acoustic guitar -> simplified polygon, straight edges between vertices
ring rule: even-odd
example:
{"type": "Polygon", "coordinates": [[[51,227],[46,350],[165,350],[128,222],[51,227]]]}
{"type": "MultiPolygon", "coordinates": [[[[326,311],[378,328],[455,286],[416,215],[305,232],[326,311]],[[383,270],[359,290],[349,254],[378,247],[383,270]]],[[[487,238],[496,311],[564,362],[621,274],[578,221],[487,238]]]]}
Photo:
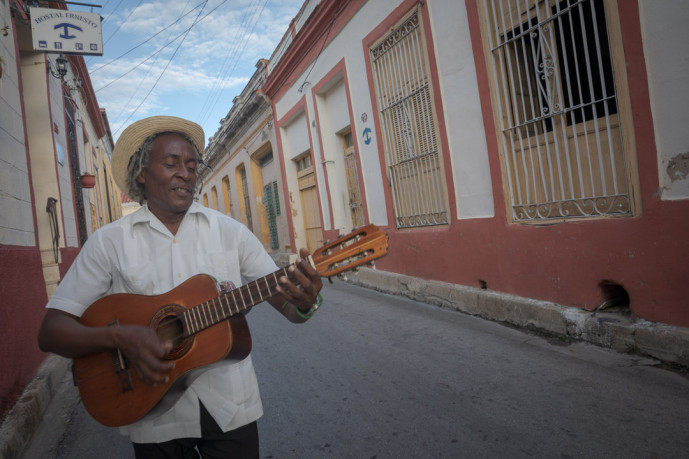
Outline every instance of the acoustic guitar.
{"type": "MultiPolygon", "coordinates": [[[[249,355],[252,343],[250,333],[243,312],[275,295],[280,276],[290,276],[288,266],[236,289],[228,291],[221,289],[213,277],[203,274],[194,276],[169,292],[160,295],[114,294],[101,298],[90,306],[79,320],[85,325],[97,327],[138,324],[153,328],[160,338],[173,343],[173,349],[166,358],[176,361],[168,383],[151,386],[142,382],[124,354],[119,349],[100,352],[74,359],[73,372],[85,409],[99,422],[107,426],[120,426],[130,424],[148,415],[158,415],[170,408],[201,373],[210,366],[228,360],[240,361],[249,355]]],[[[388,238],[386,234],[374,225],[368,225],[321,247],[312,254],[309,261],[321,277],[331,277],[364,264],[368,264],[387,253],[388,238]]]]}

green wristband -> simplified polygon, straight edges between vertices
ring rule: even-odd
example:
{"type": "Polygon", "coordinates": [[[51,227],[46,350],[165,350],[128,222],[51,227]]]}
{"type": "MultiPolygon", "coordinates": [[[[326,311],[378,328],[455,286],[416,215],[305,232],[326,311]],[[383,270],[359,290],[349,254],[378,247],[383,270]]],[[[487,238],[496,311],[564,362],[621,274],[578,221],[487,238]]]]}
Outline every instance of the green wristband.
{"type": "MultiPolygon", "coordinates": [[[[299,309],[300,308],[295,306],[297,314],[303,319],[306,320],[310,319],[311,317],[322,304],[323,300],[323,299],[320,293],[318,293],[317,296],[317,300],[315,304],[311,306],[311,307],[308,312],[304,313],[299,309]]],[[[283,307],[284,309],[284,304],[283,307]]]]}

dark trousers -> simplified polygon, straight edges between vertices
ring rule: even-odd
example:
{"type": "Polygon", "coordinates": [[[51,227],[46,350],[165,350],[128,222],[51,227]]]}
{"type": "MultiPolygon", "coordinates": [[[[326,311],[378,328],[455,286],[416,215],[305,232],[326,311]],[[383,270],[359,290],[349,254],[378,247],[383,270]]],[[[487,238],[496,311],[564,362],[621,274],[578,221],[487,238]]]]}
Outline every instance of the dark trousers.
{"type": "Polygon", "coordinates": [[[201,458],[234,458],[238,459],[251,458],[259,458],[259,445],[257,423],[255,422],[225,433],[217,424],[205,407],[201,403],[201,424],[202,438],[183,438],[160,443],[133,443],[136,459],[176,459],[199,458],[199,453],[201,458]]]}

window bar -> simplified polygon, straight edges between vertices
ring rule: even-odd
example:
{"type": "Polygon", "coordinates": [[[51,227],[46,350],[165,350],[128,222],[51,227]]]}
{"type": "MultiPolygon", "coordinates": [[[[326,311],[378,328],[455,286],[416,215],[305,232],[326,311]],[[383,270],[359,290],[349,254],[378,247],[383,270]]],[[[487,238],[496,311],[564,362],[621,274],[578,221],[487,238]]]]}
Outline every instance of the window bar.
{"type": "MultiPolygon", "coordinates": [[[[399,183],[397,176],[395,156],[396,152],[395,145],[392,144],[393,139],[391,138],[394,134],[395,130],[390,126],[391,118],[389,111],[389,93],[391,85],[389,81],[385,65],[387,58],[387,50],[375,58],[376,70],[376,80],[381,108],[380,109],[383,116],[383,136],[385,144],[385,154],[387,159],[391,191],[393,195],[393,209],[399,224],[400,210],[399,204],[402,202],[399,195],[399,183]]],[[[381,43],[378,49],[382,47],[381,43]]]]}
{"type": "MultiPolygon", "coordinates": [[[[589,89],[590,102],[588,103],[592,106],[593,116],[594,131],[596,142],[597,154],[599,166],[599,175],[601,182],[602,192],[599,194],[602,196],[608,193],[607,181],[605,175],[605,170],[603,162],[603,155],[601,147],[599,123],[596,104],[594,103],[595,97],[591,72],[591,62],[588,49],[588,37],[582,25],[582,35],[584,51],[589,89]]],[[[583,14],[583,9],[580,5],[578,9],[581,25],[585,24],[585,20],[583,14]]]]}
{"type": "MultiPolygon", "coordinates": [[[[528,126],[531,122],[533,117],[534,111],[531,83],[531,72],[527,61],[523,64],[524,72],[522,76],[522,65],[517,65],[516,67],[521,97],[519,105],[522,113],[522,120],[517,124],[524,124],[526,128],[515,130],[520,139],[520,145],[522,142],[522,136],[524,136],[527,144],[529,159],[529,166],[533,179],[524,184],[527,188],[527,201],[532,201],[529,197],[529,191],[533,188],[534,201],[538,201],[538,193],[536,184],[537,176],[535,162],[534,147],[532,144],[533,135],[530,135],[528,126]],[[524,91],[524,82],[526,84],[528,91],[524,91]],[[530,113],[527,113],[527,107],[530,107],[530,113]]],[[[524,32],[523,30],[525,23],[519,19],[520,24],[518,36],[512,36],[519,39],[513,41],[511,45],[504,47],[508,50],[512,47],[515,61],[520,62],[519,50],[521,46],[521,60],[527,57],[527,51],[524,40],[524,32]]],[[[516,2],[517,18],[521,18],[521,14],[519,0],[516,2]]],[[[510,6],[510,22],[514,24],[515,20],[512,13],[512,9],[510,6]]],[[[522,145],[522,161],[525,162],[525,153],[522,145]]],[[[534,138],[534,142],[538,148],[538,142],[534,138]]],[[[517,31],[513,28],[513,34],[517,31]]],[[[514,107],[515,110],[519,107],[514,107]]]]}
{"type": "Polygon", "coordinates": [[[413,215],[415,194],[411,192],[411,188],[409,182],[408,160],[415,155],[409,141],[409,123],[404,110],[403,85],[399,65],[399,41],[392,44],[388,52],[389,65],[387,66],[391,82],[390,88],[396,90],[394,101],[392,108],[395,116],[397,129],[391,131],[397,133],[398,147],[399,154],[396,162],[398,175],[398,187],[400,190],[400,206],[402,213],[400,216],[408,222],[404,226],[412,226],[408,218],[413,215]]]}
{"type": "MultiPolygon", "coordinates": [[[[514,158],[513,167],[515,172],[518,191],[518,204],[531,203],[528,183],[529,183],[528,173],[526,169],[523,140],[520,129],[516,131],[521,153],[517,159],[514,144],[514,137],[510,136],[512,147],[512,154],[514,158]],[[522,170],[524,176],[523,183],[526,197],[522,191],[522,181],[518,170],[522,170]],[[519,167],[519,159],[521,159],[522,167],[519,167]]],[[[514,67],[509,46],[503,48],[503,54],[507,61],[506,65],[509,81],[508,88],[509,86],[511,99],[514,104],[517,100],[517,96],[515,88],[514,67]]],[[[500,11],[502,23],[503,37],[507,36],[507,27],[505,23],[505,12],[501,1],[500,7],[500,11]]],[[[517,110],[513,109],[511,110],[507,107],[512,120],[511,125],[518,124],[519,120],[517,110]]],[[[510,18],[512,16],[511,9],[511,5],[508,5],[510,18]]]]}
{"type": "MultiPolygon", "coordinates": [[[[604,79],[603,62],[601,51],[601,44],[598,29],[598,24],[594,5],[592,1],[590,1],[590,6],[591,10],[595,42],[596,44],[597,58],[599,67],[600,83],[602,89],[603,103],[607,133],[610,162],[613,185],[613,192],[615,196],[619,195],[619,187],[618,187],[616,170],[613,145],[612,144],[612,133],[610,123],[610,118],[607,94],[607,90],[604,79]]],[[[608,46],[610,46],[609,39],[608,41],[608,46]]]]}
{"type": "MultiPolygon", "coordinates": [[[[508,182],[512,203],[513,217],[520,219],[515,213],[516,201],[518,201],[515,191],[517,195],[521,195],[518,177],[513,178],[516,183],[516,191],[512,176],[514,172],[510,165],[509,155],[514,156],[514,148],[508,153],[507,137],[510,137],[510,141],[513,146],[513,141],[512,136],[504,135],[507,131],[505,127],[505,117],[513,118],[505,106],[508,96],[507,84],[505,80],[505,65],[503,59],[500,58],[501,51],[495,47],[493,41],[500,42],[497,13],[494,2],[491,2],[493,17],[493,28],[495,36],[489,32],[490,48],[491,46],[494,61],[493,70],[495,82],[502,81],[503,95],[503,101],[498,104],[500,127],[503,134],[503,147],[506,164],[508,182]],[[498,77],[498,64],[500,68],[500,80],[498,77]]],[[[484,0],[484,4],[487,12],[490,11],[487,4],[488,0],[484,0]]]]}
{"type": "Polygon", "coordinates": [[[413,126],[417,133],[416,137],[417,157],[415,161],[415,167],[423,193],[423,209],[427,219],[431,219],[433,214],[437,212],[437,196],[434,196],[436,180],[427,180],[427,174],[424,162],[428,163],[427,156],[429,152],[424,145],[424,141],[430,139],[428,129],[431,124],[427,111],[429,100],[425,100],[426,104],[419,104],[419,99],[423,97],[427,88],[423,63],[423,57],[420,51],[421,46],[418,37],[420,30],[417,22],[413,33],[409,37],[407,45],[414,65],[410,61],[408,71],[408,80],[414,82],[414,86],[410,88],[409,100],[414,118],[413,126]]]}
{"type": "Polygon", "coordinates": [[[429,194],[429,199],[433,200],[434,204],[431,208],[431,216],[436,224],[447,223],[447,218],[439,218],[445,211],[443,208],[443,199],[441,187],[442,180],[440,162],[433,115],[431,111],[432,103],[432,96],[424,64],[423,56],[421,52],[421,43],[418,36],[421,34],[421,29],[417,26],[414,42],[417,51],[416,66],[416,70],[419,76],[415,81],[419,81],[419,86],[418,90],[425,103],[420,104],[422,109],[420,111],[423,118],[424,138],[427,144],[423,151],[429,159],[427,161],[430,166],[428,174],[435,180],[428,180],[429,194]]]}
{"type": "MultiPolygon", "coordinates": [[[[547,37],[544,37],[548,44],[549,56],[552,62],[553,84],[550,88],[552,98],[551,113],[553,129],[553,140],[555,148],[560,189],[560,200],[565,201],[568,196],[572,198],[574,194],[573,183],[568,143],[565,120],[563,115],[555,115],[561,111],[563,101],[562,92],[560,81],[559,68],[556,64],[554,58],[557,48],[554,32],[554,19],[550,16],[547,29],[547,37]],[[569,186],[569,194],[565,193],[565,182],[563,178],[563,173],[567,174],[569,186]],[[565,166],[562,163],[562,155],[560,151],[561,147],[564,151],[565,166]],[[562,140],[562,147],[558,141],[558,132],[562,140]],[[559,118],[560,124],[560,131],[557,130],[557,122],[559,118]],[[562,170],[566,167],[566,171],[562,170]]],[[[550,12],[549,2],[546,2],[547,11],[550,12]]]]}
{"type": "MultiPolygon", "coordinates": [[[[534,68],[537,93],[537,100],[540,111],[540,124],[545,152],[545,162],[541,156],[539,160],[547,164],[546,184],[544,188],[548,193],[547,202],[555,200],[555,190],[556,188],[553,169],[552,153],[550,145],[548,141],[548,129],[547,122],[551,115],[552,111],[549,105],[544,107],[544,100],[547,105],[550,100],[547,87],[545,89],[541,80],[548,84],[547,79],[541,78],[536,68],[534,68]]],[[[535,67],[544,62],[542,57],[543,51],[543,28],[544,21],[537,15],[536,20],[537,24],[530,29],[530,35],[536,35],[531,37],[532,43],[532,58],[535,67]]],[[[538,1],[534,0],[534,7],[539,14],[538,7],[538,1]]]]}
{"type": "Polygon", "coordinates": [[[423,169],[423,160],[425,152],[423,148],[423,134],[422,130],[425,126],[424,120],[419,120],[416,108],[418,87],[423,84],[423,76],[414,75],[413,70],[419,63],[419,49],[415,40],[419,31],[418,23],[406,38],[405,42],[399,45],[406,48],[406,52],[408,57],[405,61],[415,60],[416,66],[412,66],[410,61],[404,66],[405,78],[408,83],[408,91],[405,95],[405,102],[404,106],[406,118],[409,122],[410,131],[413,135],[410,139],[414,154],[414,158],[409,166],[416,178],[419,192],[412,194],[416,195],[414,214],[417,219],[417,223],[430,223],[427,216],[432,212],[433,206],[430,194],[430,184],[425,183],[425,173],[423,169]]]}
{"type": "MultiPolygon", "coordinates": [[[[537,160],[539,167],[539,175],[544,197],[546,201],[550,200],[550,192],[547,183],[544,168],[543,154],[541,150],[541,146],[538,140],[538,120],[540,117],[534,104],[534,89],[531,84],[532,80],[532,71],[536,70],[529,65],[525,65],[526,78],[529,97],[528,101],[531,111],[532,119],[527,122],[533,126],[534,131],[533,135],[527,135],[527,140],[531,158],[533,163],[537,154],[537,160]],[[536,148],[536,154],[534,154],[534,149],[531,143],[533,137],[536,148]]],[[[528,54],[525,42],[525,38],[530,41],[531,45],[532,62],[536,62],[534,56],[534,48],[533,38],[528,30],[524,31],[524,25],[528,22],[522,22],[520,28],[520,42],[522,46],[522,53],[525,59],[528,54]]],[[[538,194],[536,190],[536,174],[533,170],[534,182],[534,193],[536,197],[536,201],[538,201],[538,194]]],[[[517,12],[520,19],[522,14],[519,6],[519,2],[517,2],[517,12]]],[[[526,11],[529,11],[528,0],[524,0],[526,11]]],[[[536,82],[537,76],[533,74],[533,80],[536,82]]],[[[528,125],[524,130],[529,130],[528,125]]]]}
{"type": "MultiPolygon", "coordinates": [[[[585,189],[581,158],[581,153],[579,149],[579,144],[578,140],[579,136],[577,124],[575,121],[573,112],[571,113],[572,121],[571,125],[572,129],[573,141],[575,152],[575,156],[577,167],[577,175],[579,183],[580,191],[578,198],[583,199],[585,196],[585,189]]],[[[574,101],[572,90],[572,81],[568,59],[564,58],[565,71],[563,76],[566,80],[567,93],[569,98],[570,104],[574,101]]],[[[567,6],[563,12],[569,17],[571,38],[570,42],[572,47],[571,53],[575,56],[577,56],[576,42],[574,38],[571,16],[571,6],[567,6]]],[[[567,42],[565,37],[561,11],[559,3],[557,3],[558,20],[560,33],[560,39],[564,51],[564,44],[567,42]]],[[[577,59],[574,59],[575,73],[578,79],[579,72],[577,59]]],[[[581,83],[577,81],[579,88],[581,83]]],[[[566,119],[566,114],[562,117],[566,119]]],[[[572,198],[577,198],[574,194],[572,198]]],[[[585,127],[582,131],[586,132],[585,127]]],[[[571,50],[565,50],[566,53],[571,50]]],[[[578,93],[581,94],[581,88],[578,93]]],[[[566,110],[571,107],[565,107],[566,110]]]]}
{"type": "Polygon", "coordinates": [[[541,9],[537,8],[537,14],[539,25],[539,46],[540,64],[542,64],[543,72],[542,79],[544,83],[543,89],[546,103],[547,105],[546,109],[551,121],[551,133],[553,144],[552,148],[549,147],[547,132],[544,136],[551,166],[554,162],[558,180],[557,183],[552,178],[552,186],[553,198],[555,201],[560,200],[564,197],[561,160],[557,136],[557,130],[553,113],[557,113],[557,106],[555,102],[555,94],[549,78],[548,72],[555,73],[555,68],[552,57],[553,53],[547,35],[552,28],[550,23],[549,18],[541,18],[541,9]],[[559,188],[559,195],[555,192],[559,188]]]}
{"type": "MultiPolygon", "coordinates": [[[[570,147],[567,132],[564,92],[562,80],[568,76],[561,74],[560,68],[553,58],[554,86],[553,90],[555,101],[554,109],[557,115],[553,114],[553,134],[558,156],[558,167],[566,170],[560,171],[560,182],[562,193],[561,201],[570,201],[575,199],[574,177],[572,168],[570,147]],[[564,157],[560,156],[557,138],[557,125],[559,121],[559,133],[562,143],[561,147],[564,151],[564,157]],[[568,187],[567,193],[565,191],[565,184],[562,177],[563,172],[566,174],[568,187]],[[564,167],[560,164],[564,159],[564,167]]],[[[558,11],[549,18],[550,22],[548,29],[550,40],[551,57],[557,54],[557,42],[555,32],[555,25],[557,20],[561,25],[561,16],[559,13],[559,5],[557,1],[553,2],[558,11]]],[[[547,2],[548,13],[552,14],[552,9],[547,2]]],[[[563,60],[566,66],[566,60],[562,56],[558,56],[558,60],[563,60]]],[[[562,216],[562,210],[560,207],[560,213],[562,216]]],[[[566,44],[562,43],[563,49],[566,44]]]]}

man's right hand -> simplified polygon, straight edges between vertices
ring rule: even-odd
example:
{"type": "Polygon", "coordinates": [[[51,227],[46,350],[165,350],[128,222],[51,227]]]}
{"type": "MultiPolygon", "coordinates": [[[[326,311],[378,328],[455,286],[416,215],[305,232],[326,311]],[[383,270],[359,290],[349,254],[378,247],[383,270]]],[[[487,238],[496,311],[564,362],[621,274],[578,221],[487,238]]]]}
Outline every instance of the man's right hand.
{"type": "Polygon", "coordinates": [[[151,328],[137,325],[121,325],[114,328],[115,344],[125,355],[136,369],[139,377],[144,383],[154,386],[158,384],[169,382],[169,373],[174,367],[174,362],[163,359],[172,349],[172,344],[161,340],[151,328]]]}
{"type": "Polygon", "coordinates": [[[69,358],[79,357],[107,350],[120,349],[131,362],[143,382],[150,385],[155,385],[169,381],[169,373],[174,367],[174,362],[163,359],[171,351],[172,345],[161,340],[151,328],[137,325],[129,325],[98,327],[89,327],[81,324],[76,316],[56,309],[48,309],[38,334],[39,347],[45,352],[51,352],[69,358]]]}

